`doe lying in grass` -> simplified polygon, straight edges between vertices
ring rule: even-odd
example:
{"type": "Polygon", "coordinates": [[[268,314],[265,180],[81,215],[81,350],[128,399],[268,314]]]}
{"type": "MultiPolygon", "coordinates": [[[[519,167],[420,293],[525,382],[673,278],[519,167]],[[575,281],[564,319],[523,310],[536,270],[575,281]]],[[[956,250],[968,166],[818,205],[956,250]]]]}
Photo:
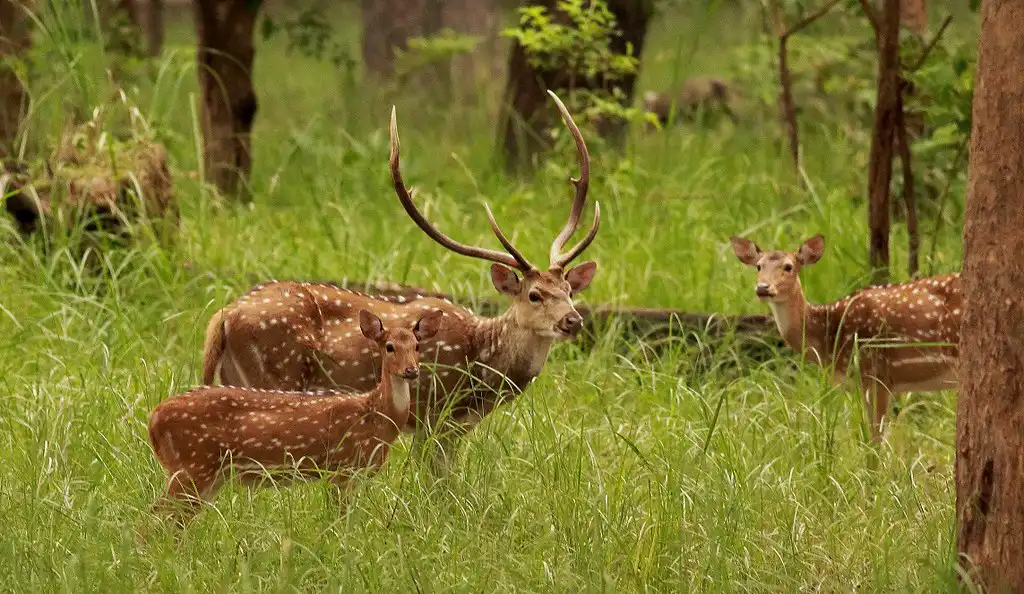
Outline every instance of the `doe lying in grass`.
{"type": "Polygon", "coordinates": [[[961,280],[958,274],[930,277],[903,283],[861,289],[832,303],[821,305],[810,304],[806,301],[798,275],[801,269],[818,261],[824,253],[824,238],[818,234],[804,243],[797,252],[774,251],[764,252],[755,243],[740,237],[731,238],[732,247],[740,261],[757,269],[756,296],[770,306],[785,343],[809,360],[832,369],[836,383],[844,383],[853,358],[856,353],[860,383],[871,424],[872,440],[879,440],[892,395],[907,392],[955,389],[962,302],[961,280]]]}
{"type": "Polygon", "coordinates": [[[274,392],[233,387],[202,387],[164,401],[153,410],[149,422],[149,439],[159,462],[170,475],[164,504],[173,504],[172,514],[183,523],[196,512],[200,501],[211,499],[232,473],[248,484],[257,484],[266,471],[276,472],[285,478],[311,476],[323,471],[334,472],[331,481],[344,488],[351,470],[379,468],[386,461],[391,443],[398,437],[409,416],[411,383],[419,376],[419,343],[438,331],[442,312],[434,310],[421,315],[412,330],[400,327],[385,329],[378,317],[364,310],[359,313],[361,333],[374,342],[382,353],[381,378],[378,386],[363,394],[274,392]]]}

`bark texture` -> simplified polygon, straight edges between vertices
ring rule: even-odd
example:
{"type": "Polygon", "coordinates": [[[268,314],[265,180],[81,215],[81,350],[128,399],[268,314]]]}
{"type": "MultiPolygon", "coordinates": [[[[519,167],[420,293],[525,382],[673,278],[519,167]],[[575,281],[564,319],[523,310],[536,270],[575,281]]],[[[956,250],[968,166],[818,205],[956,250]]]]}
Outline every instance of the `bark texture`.
{"type": "Polygon", "coordinates": [[[477,36],[482,38],[472,55],[456,57],[451,66],[452,79],[456,84],[464,100],[472,101],[479,96],[479,92],[486,81],[492,80],[503,67],[498,58],[500,45],[498,36],[499,18],[499,9],[496,0],[443,0],[442,27],[460,34],[477,36]]]}
{"type": "Polygon", "coordinates": [[[141,8],[141,18],[143,30],[146,40],[146,48],[148,55],[155,57],[162,54],[164,42],[164,17],[165,5],[164,0],[142,0],[143,4],[141,8]]]}
{"type": "Polygon", "coordinates": [[[1018,173],[1024,170],[1024,74],[1024,3],[1006,0],[983,1],[978,69],[974,96],[967,207],[965,219],[963,280],[965,293],[965,310],[962,325],[956,445],[957,529],[958,548],[974,579],[989,592],[1024,593],[1024,380],[1024,262],[1018,256],[1024,252],[1024,179],[1018,173]]]}
{"type": "Polygon", "coordinates": [[[15,58],[26,51],[30,44],[29,21],[26,17],[26,10],[21,0],[0,0],[0,157],[6,156],[13,149],[19,129],[21,119],[26,108],[27,96],[21,82],[11,67],[7,65],[6,59],[15,58]]]}
{"type": "Polygon", "coordinates": [[[408,39],[423,35],[427,28],[433,28],[426,20],[439,19],[437,0],[362,0],[363,27],[361,48],[364,65],[370,77],[387,80],[395,74],[396,49],[406,50],[408,46],[408,39]]]}
{"type": "MultiPolygon", "coordinates": [[[[506,168],[515,170],[545,148],[544,130],[553,119],[546,90],[568,87],[571,80],[574,88],[609,88],[612,84],[601,77],[588,79],[580,73],[536,70],[530,65],[522,45],[515,43],[510,57],[500,144],[504,151],[506,168]]],[[[616,53],[625,53],[627,46],[631,46],[635,56],[642,55],[648,27],[654,12],[653,2],[642,0],[609,0],[608,5],[622,34],[613,40],[612,47],[616,53]]],[[[622,90],[627,105],[632,103],[635,89],[636,75],[625,77],[615,84],[622,90]]],[[[601,130],[608,136],[618,135],[622,129],[620,125],[608,125],[601,130]]],[[[555,10],[556,0],[546,0],[542,3],[559,18],[564,18],[563,14],[555,10]]]]}
{"type": "Polygon", "coordinates": [[[247,183],[251,168],[251,132],[257,109],[257,101],[252,81],[252,66],[254,57],[253,32],[260,4],[259,0],[196,0],[194,5],[199,41],[198,53],[198,74],[202,100],[201,120],[204,143],[204,170],[206,178],[222,192],[231,195],[247,195],[247,183]]]}
{"type": "Polygon", "coordinates": [[[889,200],[895,135],[900,116],[900,85],[901,79],[899,45],[900,0],[886,0],[877,22],[878,73],[877,88],[877,97],[869,161],[868,183],[869,213],[869,262],[874,284],[888,283],[890,255],[889,245],[890,227],[890,215],[889,200]]]}

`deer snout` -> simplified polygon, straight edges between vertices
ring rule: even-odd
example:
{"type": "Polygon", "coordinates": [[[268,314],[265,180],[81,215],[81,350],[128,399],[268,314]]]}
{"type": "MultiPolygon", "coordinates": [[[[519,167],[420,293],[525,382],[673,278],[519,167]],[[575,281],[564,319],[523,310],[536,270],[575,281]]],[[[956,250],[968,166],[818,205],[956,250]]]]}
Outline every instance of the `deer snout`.
{"type": "Polygon", "coordinates": [[[575,311],[569,313],[562,317],[557,326],[558,330],[567,335],[574,336],[579,332],[583,324],[583,320],[581,315],[575,311]]]}
{"type": "Polygon", "coordinates": [[[413,379],[417,379],[419,375],[419,366],[409,366],[405,368],[402,374],[402,378],[411,380],[413,379]]]}
{"type": "Polygon", "coordinates": [[[756,295],[760,298],[770,298],[776,296],[776,291],[767,283],[758,283],[755,288],[756,295]]]}

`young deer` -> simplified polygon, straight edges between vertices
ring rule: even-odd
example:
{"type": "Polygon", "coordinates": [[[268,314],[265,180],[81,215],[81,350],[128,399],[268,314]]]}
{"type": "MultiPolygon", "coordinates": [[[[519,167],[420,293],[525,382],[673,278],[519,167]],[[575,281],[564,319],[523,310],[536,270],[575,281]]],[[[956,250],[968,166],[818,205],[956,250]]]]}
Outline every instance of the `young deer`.
{"type": "Polygon", "coordinates": [[[207,328],[204,358],[204,383],[213,384],[217,375],[222,383],[269,389],[314,389],[365,390],[374,383],[376,364],[370,343],[355,331],[356,312],[364,308],[395,325],[410,325],[419,312],[435,308],[445,312],[437,336],[424,344],[423,357],[437,364],[436,372],[422,376],[413,397],[413,413],[406,428],[411,431],[443,418],[447,431],[440,433],[435,467],[446,460],[456,438],[480,422],[504,397],[515,397],[539,375],[555,341],[574,337],[582,327],[582,317],[573,306],[573,298],[590,284],[598,267],[594,261],[568,267],[594,240],[600,224],[600,208],[596,203],[591,229],[580,242],[563,253],[566,244],[576,231],[586,202],[590,168],[589,156],[582,135],[563,104],[551,94],[573,136],[580,157],[581,175],[571,180],[576,189],[568,220],[551,245],[549,266],[545,271],[530,263],[506,238],[487,207],[491,228],[506,252],[462,244],[440,232],[420,213],[402,179],[399,166],[400,145],[394,108],[391,115],[390,168],[395,191],[407,213],[426,235],[452,252],[492,262],[491,279],[497,291],[512,298],[511,307],[500,317],[484,318],[442,299],[417,296],[376,297],[326,284],[275,282],[260,285],[214,315],[207,328]]]}
{"type": "Polygon", "coordinates": [[[322,471],[333,472],[332,482],[344,488],[353,470],[381,468],[388,457],[390,446],[406,423],[410,408],[410,384],[419,376],[419,344],[434,335],[440,326],[441,311],[424,312],[410,329],[401,326],[385,329],[380,319],[364,309],[358,313],[361,334],[383,353],[380,382],[370,391],[360,394],[333,392],[302,393],[231,387],[201,387],[168,399],[155,408],[149,418],[149,439],[159,463],[170,475],[165,500],[157,504],[173,504],[176,509],[172,513],[183,523],[197,512],[200,501],[212,499],[233,471],[245,484],[257,485],[268,470],[287,480],[313,476],[322,471]]]}
{"type": "Polygon", "coordinates": [[[757,269],[756,296],[770,306],[778,328],[786,344],[809,360],[833,369],[835,382],[844,383],[855,347],[860,347],[858,354],[860,389],[864,391],[873,440],[879,440],[892,395],[906,392],[955,389],[959,333],[962,305],[961,281],[958,274],[930,277],[903,283],[861,289],[835,302],[823,305],[808,304],[799,281],[800,270],[817,262],[824,252],[824,238],[817,234],[804,243],[797,252],[763,251],[753,242],[739,237],[731,238],[732,247],[740,261],[757,269]]]}

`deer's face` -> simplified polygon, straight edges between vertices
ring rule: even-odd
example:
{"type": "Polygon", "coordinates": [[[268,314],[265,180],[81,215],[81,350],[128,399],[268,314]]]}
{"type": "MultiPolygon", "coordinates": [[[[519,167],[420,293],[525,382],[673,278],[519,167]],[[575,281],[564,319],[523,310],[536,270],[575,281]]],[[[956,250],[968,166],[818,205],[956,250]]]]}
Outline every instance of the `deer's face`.
{"type": "Polygon", "coordinates": [[[423,314],[412,330],[400,327],[385,329],[378,317],[366,310],[361,310],[360,315],[360,328],[363,335],[377,343],[382,352],[382,375],[386,374],[408,380],[416,380],[419,374],[419,342],[433,336],[439,328],[442,312],[433,311],[423,314]]]}
{"type": "Polygon", "coordinates": [[[824,239],[818,234],[804,243],[797,252],[774,251],[764,252],[754,243],[744,238],[734,237],[731,241],[735,254],[742,262],[757,269],[757,278],[755,286],[755,294],[761,301],[781,303],[800,293],[799,271],[805,266],[813,264],[821,258],[824,248],[824,239]]]}
{"type": "Polygon", "coordinates": [[[516,325],[543,337],[558,339],[568,339],[576,336],[582,327],[583,319],[574,306],[573,297],[587,287],[595,275],[597,266],[595,262],[586,262],[563,272],[560,268],[544,271],[534,270],[527,273],[521,278],[509,268],[496,264],[492,266],[492,280],[499,291],[514,298],[508,314],[516,325]]]}

